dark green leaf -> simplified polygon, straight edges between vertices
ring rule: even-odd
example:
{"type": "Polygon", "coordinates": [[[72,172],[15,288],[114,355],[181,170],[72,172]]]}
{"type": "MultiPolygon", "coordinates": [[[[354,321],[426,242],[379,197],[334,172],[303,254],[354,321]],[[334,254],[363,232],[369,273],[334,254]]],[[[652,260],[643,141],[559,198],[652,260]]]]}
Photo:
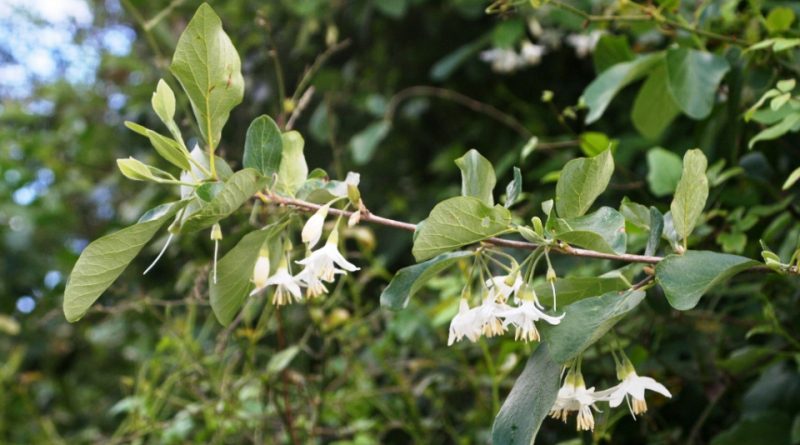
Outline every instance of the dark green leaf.
{"type": "Polygon", "coordinates": [[[571,218],[581,216],[586,213],[596,199],[607,187],[614,170],[614,161],[609,149],[592,158],[580,158],[569,161],[562,170],[556,186],[556,208],[558,215],[563,218],[571,218]]]}
{"type": "Polygon", "coordinates": [[[244,167],[254,169],[261,173],[266,178],[271,179],[273,175],[278,173],[282,157],[283,146],[281,133],[276,123],[269,116],[263,115],[255,119],[250,125],[246,134],[243,162],[244,167]]]}
{"type": "Polygon", "coordinates": [[[213,150],[220,141],[222,129],[228,119],[230,111],[242,101],[244,88],[240,59],[230,39],[223,29],[220,19],[207,3],[203,3],[199,8],[180,37],[175,50],[170,70],[178,80],[188,96],[202,136],[213,150]]]}
{"type": "Polygon", "coordinates": [[[308,167],[305,159],[304,150],[304,140],[298,131],[290,131],[282,134],[282,142],[283,152],[280,164],[278,178],[277,191],[293,196],[303,185],[306,181],[308,174],[308,167]]]}
{"type": "Polygon", "coordinates": [[[496,184],[496,177],[492,164],[475,149],[471,149],[463,156],[454,161],[461,171],[462,181],[462,185],[461,192],[463,196],[472,196],[480,200],[491,207],[494,203],[493,196],[493,191],[496,184]]]}
{"type": "Polygon", "coordinates": [[[600,118],[612,100],[620,90],[644,76],[662,59],[664,53],[653,53],[631,61],[617,64],[606,70],[587,87],[583,94],[583,98],[589,110],[585,120],[587,124],[591,124],[600,118]]]}
{"type": "Polygon", "coordinates": [[[704,119],[711,113],[715,100],[718,88],[722,79],[731,67],[725,58],[711,53],[684,48],[668,49],[666,57],[668,89],[678,107],[687,115],[694,119],[704,119]]]}
{"type": "Polygon", "coordinates": [[[165,222],[176,214],[186,203],[182,201],[160,206],[146,213],[138,223],[93,241],[82,252],[71,273],[65,290],[63,308],[66,319],[70,322],[78,321],[89,308],[118,277],[165,222]]]}
{"type": "Polygon", "coordinates": [[[247,298],[253,287],[251,280],[253,275],[253,270],[263,244],[271,238],[278,235],[288,223],[288,219],[274,223],[260,230],[254,231],[244,236],[217,264],[217,281],[210,280],[209,295],[211,307],[219,322],[226,326],[231,323],[247,298]]]}
{"type": "Polygon", "coordinates": [[[463,246],[475,243],[484,239],[501,234],[508,229],[511,221],[511,215],[509,211],[500,205],[489,207],[476,198],[463,196],[448,199],[436,205],[431,212],[424,225],[418,225],[417,232],[414,242],[412,252],[417,261],[421,261],[463,246]]]}
{"type": "Polygon", "coordinates": [[[580,217],[567,219],[557,218],[554,227],[556,238],[565,242],[589,249],[612,254],[621,254],[625,252],[627,237],[625,230],[625,218],[613,208],[607,207],[602,207],[594,213],[580,217]]]}
{"type": "Polygon", "coordinates": [[[709,191],[708,180],[706,175],[707,161],[702,151],[698,149],[687,150],[684,156],[682,174],[677,186],[673,200],[670,207],[674,229],[680,238],[685,241],[692,232],[704,209],[709,191]]]}
{"type": "MultiPolygon", "coordinates": [[[[519,198],[521,192],[522,186],[522,177],[520,169],[517,167],[513,167],[513,180],[507,185],[506,190],[506,199],[504,205],[507,208],[511,207],[519,198]]],[[[800,169],[797,170],[800,172],[800,169]]]]}
{"type": "Polygon", "coordinates": [[[551,325],[543,324],[540,328],[543,341],[548,345],[552,359],[558,363],[563,364],[577,356],[598,340],[620,320],[625,315],[638,306],[645,296],[645,292],[638,290],[633,290],[624,292],[614,291],[596,297],[586,298],[571,304],[563,309],[566,314],[559,325],[551,325]]]}
{"type": "Polygon", "coordinates": [[[381,306],[389,308],[393,310],[399,310],[405,308],[413,295],[417,292],[432,278],[440,272],[445,269],[464,258],[473,256],[475,252],[467,251],[459,251],[443,254],[422,263],[403,268],[397,272],[381,295],[380,300],[381,306]]]}
{"type": "Polygon", "coordinates": [[[599,40],[594,50],[593,59],[595,71],[599,74],[612,66],[621,63],[628,62],[634,59],[635,55],[628,44],[627,37],[623,35],[604,34],[599,40]]]}
{"type": "Polygon", "coordinates": [[[661,197],[669,195],[674,192],[681,177],[682,169],[682,162],[680,156],[672,152],[659,147],[656,147],[648,151],[647,156],[648,171],[647,180],[651,192],[656,196],[661,197]]]}
{"type": "MultiPolygon", "coordinates": [[[[630,285],[626,280],[619,276],[612,277],[578,277],[560,278],[556,280],[555,284],[558,307],[570,304],[576,301],[614,291],[620,291],[628,289],[630,285]]],[[[535,291],[544,305],[549,305],[552,301],[552,291],[549,283],[543,283],[535,287],[535,291]]]]}
{"type": "Polygon", "coordinates": [[[556,399],[560,383],[560,377],[562,365],[552,360],[544,344],[540,344],[528,360],[523,371],[516,381],[495,419],[492,429],[492,440],[493,444],[514,445],[528,445],[533,444],[542,423],[549,413],[556,399]]]}
{"type": "Polygon", "coordinates": [[[228,216],[238,209],[258,191],[262,189],[266,181],[255,169],[245,169],[237,172],[226,181],[224,189],[215,196],[212,201],[190,216],[182,225],[181,231],[185,233],[197,231],[210,226],[228,216]]]}
{"type": "Polygon", "coordinates": [[[675,102],[668,89],[666,64],[661,62],[650,74],[637,95],[630,115],[635,128],[645,137],[652,140],[656,140],[680,113],[681,109],[675,102]]]}
{"type": "Polygon", "coordinates": [[[349,148],[354,162],[359,165],[365,164],[371,160],[378,146],[387,135],[391,127],[391,122],[385,120],[381,120],[373,123],[350,139],[349,148]]]}
{"type": "Polygon", "coordinates": [[[659,247],[664,225],[664,218],[660,211],[654,207],[650,207],[649,237],[645,252],[645,255],[654,255],[659,247]]]}
{"type": "Polygon", "coordinates": [[[656,280],[663,290],[669,302],[677,310],[688,310],[694,308],[702,296],[716,285],[745,270],[758,265],[759,263],[751,259],[739,256],[706,251],[688,251],[681,255],[669,255],[656,265],[656,280]]]}

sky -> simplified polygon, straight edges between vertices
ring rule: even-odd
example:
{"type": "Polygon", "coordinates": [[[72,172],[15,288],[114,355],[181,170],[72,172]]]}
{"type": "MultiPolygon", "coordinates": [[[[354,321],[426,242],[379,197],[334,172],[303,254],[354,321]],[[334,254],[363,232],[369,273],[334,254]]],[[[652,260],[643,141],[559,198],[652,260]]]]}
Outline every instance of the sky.
{"type": "MultiPolygon", "coordinates": [[[[74,84],[88,84],[94,80],[104,52],[120,56],[128,54],[136,36],[134,30],[124,25],[113,25],[100,29],[93,29],[94,16],[90,7],[84,0],[0,0],[0,97],[23,98],[30,96],[36,84],[52,82],[63,79],[74,84]]],[[[121,11],[118,0],[106,0],[106,9],[111,12],[121,11]]]]}

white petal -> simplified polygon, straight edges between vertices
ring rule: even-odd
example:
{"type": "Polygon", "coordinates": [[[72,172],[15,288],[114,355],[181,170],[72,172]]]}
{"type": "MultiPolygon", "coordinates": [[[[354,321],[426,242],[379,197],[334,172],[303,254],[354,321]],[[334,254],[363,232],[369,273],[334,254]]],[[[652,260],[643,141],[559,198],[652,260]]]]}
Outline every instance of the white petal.
{"type": "Polygon", "coordinates": [[[320,240],[322,233],[325,219],[328,213],[329,205],[324,205],[317,210],[307,221],[302,230],[301,237],[303,242],[308,244],[309,248],[313,248],[320,240]]]}
{"type": "Polygon", "coordinates": [[[358,271],[361,269],[349,262],[345,259],[334,245],[330,244],[325,246],[326,252],[331,259],[340,267],[350,272],[358,271]]]}
{"type": "Polygon", "coordinates": [[[622,402],[627,392],[623,386],[619,385],[615,391],[608,396],[609,406],[613,408],[619,406],[622,402]]]}
{"type": "Polygon", "coordinates": [[[639,377],[639,379],[642,383],[645,388],[658,393],[666,397],[671,398],[671,394],[664,385],[658,382],[654,379],[649,377],[639,377]]]}

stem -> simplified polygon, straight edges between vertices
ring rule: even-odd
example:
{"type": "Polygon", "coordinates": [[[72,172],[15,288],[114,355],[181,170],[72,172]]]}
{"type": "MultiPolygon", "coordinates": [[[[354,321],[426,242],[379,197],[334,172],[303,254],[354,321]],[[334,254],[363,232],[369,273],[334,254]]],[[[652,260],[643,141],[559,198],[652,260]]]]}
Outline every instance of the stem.
{"type": "MultiPolygon", "coordinates": [[[[551,251],[571,256],[622,261],[632,263],[644,263],[655,264],[662,260],[662,257],[645,255],[625,254],[616,255],[574,247],[564,244],[557,246],[551,246],[551,251]]],[[[283,197],[273,194],[267,195],[257,192],[256,197],[267,203],[274,203],[280,205],[295,207],[302,211],[313,212],[323,206],[294,198],[283,197]]],[[[367,211],[362,213],[361,221],[369,222],[412,232],[418,227],[414,224],[378,216],[367,211]]],[[[493,237],[482,241],[496,246],[528,250],[537,250],[541,245],[528,242],[493,237]]],[[[330,208],[330,214],[348,217],[355,212],[330,208]]]]}

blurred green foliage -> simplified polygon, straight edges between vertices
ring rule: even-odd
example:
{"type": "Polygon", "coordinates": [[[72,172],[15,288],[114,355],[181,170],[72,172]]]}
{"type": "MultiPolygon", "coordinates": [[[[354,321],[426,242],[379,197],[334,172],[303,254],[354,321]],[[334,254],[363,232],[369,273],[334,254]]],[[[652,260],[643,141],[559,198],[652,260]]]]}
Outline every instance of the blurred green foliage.
{"type": "MultiPolygon", "coordinates": [[[[219,326],[209,308],[206,278],[213,246],[206,238],[180,237],[151,274],[140,276],[166,239],[155,239],[81,323],[67,324],[60,309],[65,277],[87,241],[133,222],[148,208],[169,198],[161,188],[125,180],[116,170],[115,159],[131,156],[165,168],[144,139],[123,127],[125,119],[159,129],[149,98],[160,77],[177,87],[167,68],[179,36],[199,1],[91,1],[89,22],[73,18],[54,25],[21,3],[3,10],[0,24],[7,35],[57,27],[66,28],[79,56],[57,55],[57,75],[26,78],[18,89],[3,85],[0,109],[0,232],[2,236],[0,327],[0,443],[333,443],[337,444],[488,443],[492,421],[533,347],[503,338],[446,347],[447,324],[454,313],[462,281],[456,273],[435,278],[400,313],[379,308],[378,296],[396,269],[412,263],[410,234],[362,225],[346,233],[351,254],[363,268],[359,275],[340,281],[328,299],[278,310],[258,298],[248,301],[242,322],[230,330],[219,326]],[[95,67],[90,77],[69,74],[73,63],[95,67]],[[131,46],[109,44],[108,32],[114,31],[131,46]]],[[[796,188],[780,189],[798,163],[797,124],[748,150],[748,139],[795,114],[791,97],[748,124],[742,114],[779,81],[799,74],[798,48],[755,50],[647,21],[590,24],[564,8],[521,5],[490,15],[481,0],[290,0],[263,2],[239,0],[212,3],[241,55],[246,88],[243,104],[234,109],[218,150],[232,165],[241,166],[245,132],[253,117],[266,113],[284,122],[301,97],[290,97],[310,65],[321,63],[310,83],[316,90],[294,126],[306,136],[306,159],[341,179],[350,169],[362,172],[361,194],[373,213],[410,221],[421,221],[435,203],[460,192],[459,170],[453,162],[473,146],[494,164],[501,187],[513,179],[512,166],[520,166],[523,182],[517,214],[530,214],[554,194],[554,177],[570,158],[596,153],[613,141],[616,171],[609,189],[597,203],[617,206],[624,197],[667,211],[684,151],[698,146],[709,159],[710,194],[705,216],[692,237],[692,248],[731,252],[759,259],[761,240],[786,262],[800,239],[796,188]],[[585,108],[576,105],[587,86],[613,65],[669,48],[673,43],[714,53],[731,67],[703,117],[684,104],[662,116],[658,97],[641,101],[642,81],[622,89],[599,120],[588,129],[585,108]],[[518,49],[525,40],[548,46],[540,61],[504,72],[481,58],[482,50],[518,49]],[[577,52],[569,37],[605,29],[593,55],[577,52]]],[[[713,289],[694,311],[675,312],[656,288],[615,333],[639,369],[666,382],[675,397],[651,401],[651,411],[635,423],[623,409],[600,413],[596,432],[575,442],[572,427],[546,420],[538,439],[543,443],[756,444],[800,444],[800,309],[798,279],[774,274],[745,274],[713,289]]],[[[657,1],[664,12],[747,44],[799,35],[794,2],[717,0],[704,2],[657,1]]],[[[594,276],[611,269],[611,262],[553,257],[559,275],[594,276]]],[[[0,67],[26,65],[9,39],[0,44],[0,67]]],[[[593,381],[614,381],[613,361],[600,357],[591,369],[593,381]]],[[[600,15],[618,2],[580,0],[567,4],[600,15]]],[[[227,225],[221,251],[231,249],[248,214],[227,225]]],[[[627,223],[630,250],[647,244],[647,231],[627,223]]],[[[179,127],[192,128],[188,101],[178,96],[179,127]]],[[[603,346],[587,351],[587,359],[604,356],[603,346]]]]}

